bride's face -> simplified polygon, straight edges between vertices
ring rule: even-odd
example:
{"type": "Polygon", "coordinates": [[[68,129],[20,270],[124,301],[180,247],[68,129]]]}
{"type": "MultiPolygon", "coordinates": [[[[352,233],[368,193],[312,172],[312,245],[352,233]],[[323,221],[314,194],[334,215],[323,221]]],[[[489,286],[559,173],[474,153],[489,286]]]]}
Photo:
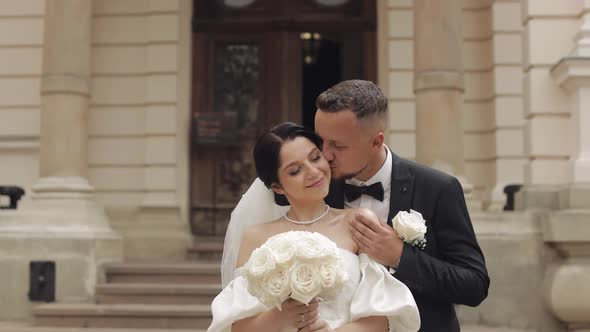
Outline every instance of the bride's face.
{"type": "Polygon", "coordinates": [[[294,139],[284,143],[280,151],[280,163],[278,171],[278,178],[280,183],[274,189],[278,192],[285,195],[289,201],[298,200],[321,200],[328,194],[330,179],[330,168],[328,163],[317,146],[305,137],[298,137],[294,139]]]}

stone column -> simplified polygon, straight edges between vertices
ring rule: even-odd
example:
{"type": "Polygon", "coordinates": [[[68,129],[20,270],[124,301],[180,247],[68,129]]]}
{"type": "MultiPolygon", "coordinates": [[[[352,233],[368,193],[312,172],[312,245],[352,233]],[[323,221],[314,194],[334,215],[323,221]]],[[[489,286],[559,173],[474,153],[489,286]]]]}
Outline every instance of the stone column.
{"type": "Polygon", "coordinates": [[[21,281],[0,286],[0,319],[24,319],[31,315],[31,304],[27,297],[29,274],[29,261],[50,261],[55,263],[56,273],[55,298],[57,302],[81,302],[92,301],[101,265],[107,262],[122,260],[121,238],[112,230],[104,210],[92,198],[93,187],[87,181],[87,119],[89,99],[92,0],[47,0],[45,4],[45,33],[43,53],[43,71],[41,81],[40,179],[32,186],[33,200],[21,209],[2,214],[0,226],[0,246],[3,250],[0,259],[0,270],[12,272],[11,278],[21,281]]]}
{"type": "Polygon", "coordinates": [[[590,287],[587,282],[590,271],[590,1],[585,0],[582,10],[582,24],[575,38],[576,44],[570,55],[560,60],[552,69],[552,74],[557,83],[569,94],[571,108],[570,131],[572,135],[569,184],[567,188],[559,193],[559,210],[552,213],[544,224],[543,235],[546,242],[557,249],[563,259],[556,262],[546,274],[546,302],[556,317],[565,323],[570,331],[590,331],[590,287]]]}
{"type": "Polygon", "coordinates": [[[69,192],[84,193],[93,190],[86,179],[87,171],[87,118],[90,89],[90,54],[92,1],[48,0],[46,5],[45,36],[43,55],[43,74],[41,84],[42,105],[41,118],[40,169],[41,179],[34,188],[37,193],[50,192],[69,192]]]}
{"type": "Polygon", "coordinates": [[[112,231],[103,210],[93,200],[92,193],[94,189],[87,180],[87,166],[88,119],[90,92],[90,67],[92,0],[48,0],[46,4],[45,31],[43,57],[43,71],[41,81],[41,125],[40,148],[40,179],[32,186],[35,208],[48,209],[59,213],[60,217],[53,221],[61,227],[72,227],[85,231],[89,230],[112,235],[112,231]]]}
{"type": "Polygon", "coordinates": [[[464,137],[462,108],[464,87],[462,51],[462,0],[415,0],[414,5],[414,29],[415,33],[414,50],[415,65],[414,72],[414,89],[416,97],[416,158],[418,162],[434,167],[457,177],[463,185],[466,196],[470,198],[472,186],[464,176],[464,137]]]}

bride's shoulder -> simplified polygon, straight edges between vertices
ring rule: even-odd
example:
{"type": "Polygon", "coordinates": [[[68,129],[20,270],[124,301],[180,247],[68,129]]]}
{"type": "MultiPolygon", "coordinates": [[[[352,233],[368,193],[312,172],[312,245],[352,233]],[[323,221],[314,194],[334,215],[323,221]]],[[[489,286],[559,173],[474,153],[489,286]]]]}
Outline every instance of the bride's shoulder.
{"type": "Polygon", "coordinates": [[[279,219],[266,223],[256,224],[249,227],[245,230],[244,234],[244,238],[249,240],[266,239],[270,234],[274,232],[273,230],[280,221],[280,217],[279,219]]]}

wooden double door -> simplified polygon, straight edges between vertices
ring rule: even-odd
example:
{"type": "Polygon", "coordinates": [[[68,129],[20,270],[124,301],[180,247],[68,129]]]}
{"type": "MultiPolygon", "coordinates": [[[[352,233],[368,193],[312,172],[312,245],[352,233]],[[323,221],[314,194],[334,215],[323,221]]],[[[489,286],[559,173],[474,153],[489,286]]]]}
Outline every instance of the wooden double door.
{"type": "Polygon", "coordinates": [[[224,235],[231,210],[256,176],[251,155],[256,137],[272,125],[284,121],[291,121],[312,127],[315,110],[315,99],[319,93],[341,80],[357,78],[376,80],[376,0],[195,0],[193,18],[193,56],[191,174],[191,227],[196,236],[224,235]]]}

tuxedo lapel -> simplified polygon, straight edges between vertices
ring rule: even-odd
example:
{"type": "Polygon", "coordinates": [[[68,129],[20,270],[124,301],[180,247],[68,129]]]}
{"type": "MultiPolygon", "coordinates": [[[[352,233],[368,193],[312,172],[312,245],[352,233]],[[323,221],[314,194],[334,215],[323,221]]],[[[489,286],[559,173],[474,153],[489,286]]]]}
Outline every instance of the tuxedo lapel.
{"type": "Polygon", "coordinates": [[[389,213],[387,222],[391,227],[391,219],[400,211],[409,211],[411,207],[411,200],[414,187],[414,177],[410,172],[408,165],[404,160],[390,151],[393,163],[392,168],[391,187],[389,207],[389,213]]]}

